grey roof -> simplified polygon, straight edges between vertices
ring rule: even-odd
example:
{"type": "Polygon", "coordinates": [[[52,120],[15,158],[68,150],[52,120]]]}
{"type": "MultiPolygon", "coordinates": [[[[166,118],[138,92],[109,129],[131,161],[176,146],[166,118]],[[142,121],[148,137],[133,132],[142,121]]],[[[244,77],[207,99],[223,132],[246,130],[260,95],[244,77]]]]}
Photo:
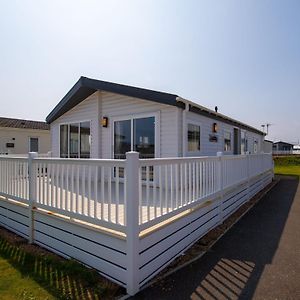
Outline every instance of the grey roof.
{"type": "Polygon", "coordinates": [[[51,123],[62,115],[69,110],[74,107],[81,102],[86,98],[98,90],[139,98],[156,102],[170,105],[181,106],[176,102],[177,95],[146,89],[125,85],[119,84],[98,80],[88,78],[84,77],[80,77],[80,78],[71,89],[56,106],[47,117],[46,120],[47,123],[51,123]]]}
{"type": "MultiPolygon", "coordinates": [[[[173,94],[125,85],[104,81],[92,79],[84,77],[80,77],[80,78],[71,89],[54,108],[46,118],[46,122],[50,124],[71,109],[98,90],[119,94],[142,99],[178,107],[185,109],[185,104],[180,99],[184,100],[184,99],[175,94],[173,94]]],[[[189,101],[189,110],[198,114],[217,120],[263,135],[265,135],[262,131],[236,120],[196,104],[189,101]]]]}
{"type": "Polygon", "coordinates": [[[282,144],[291,146],[295,146],[293,144],[282,141],[278,141],[273,143],[274,145],[278,144],[282,144]]]}
{"type": "Polygon", "coordinates": [[[20,119],[8,118],[4,117],[0,117],[0,127],[17,128],[25,129],[44,130],[50,130],[50,125],[45,122],[39,121],[28,120],[20,119]]]}

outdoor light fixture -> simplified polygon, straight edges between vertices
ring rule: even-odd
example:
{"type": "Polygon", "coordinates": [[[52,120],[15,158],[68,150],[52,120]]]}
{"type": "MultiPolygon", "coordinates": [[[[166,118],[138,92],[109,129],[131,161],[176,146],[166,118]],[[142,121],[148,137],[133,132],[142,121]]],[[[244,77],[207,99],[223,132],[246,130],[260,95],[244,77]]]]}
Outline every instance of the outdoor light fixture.
{"type": "Polygon", "coordinates": [[[108,117],[104,117],[101,119],[101,123],[102,127],[106,127],[104,128],[108,127],[108,117]]]}
{"type": "Polygon", "coordinates": [[[218,127],[217,123],[213,123],[212,130],[213,133],[217,133],[218,129],[218,127]]]}

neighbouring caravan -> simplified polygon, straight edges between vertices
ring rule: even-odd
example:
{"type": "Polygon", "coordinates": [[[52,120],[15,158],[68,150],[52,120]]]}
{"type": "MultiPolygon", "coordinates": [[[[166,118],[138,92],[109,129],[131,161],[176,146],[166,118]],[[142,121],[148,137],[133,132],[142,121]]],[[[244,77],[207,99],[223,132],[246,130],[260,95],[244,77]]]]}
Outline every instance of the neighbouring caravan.
{"type": "Polygon", "coordinates": [[[11,118],[0,117],[0,155],[28,155],[28,152],[37,152],[41,154],[47,154],[50,150],[50,126],[44,122],[11,118]]]}

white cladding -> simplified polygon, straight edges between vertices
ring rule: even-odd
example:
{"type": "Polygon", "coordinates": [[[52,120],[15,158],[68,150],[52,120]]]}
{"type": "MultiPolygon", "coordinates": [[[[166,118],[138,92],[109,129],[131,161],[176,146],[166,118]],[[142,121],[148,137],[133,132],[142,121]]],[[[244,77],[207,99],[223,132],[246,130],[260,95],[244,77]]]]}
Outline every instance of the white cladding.
{"type": "Polygon", "coordinates": [[[101,149],[103,158],[112,158],[112,148],[113,140],[112,123],[114,119],[122,117],[138,117],[144,115],[156,115],[158,124],[156,124],[157,128],[159,145],[155,145],[158,147],[158,156],[163,157],[178,157],[178,147],[179,137],[176,129],[178,126],[178,113],[179,109],[175,107],[154,102],[107,92],[101,92],[101,98],[102,108],[101,106],[102,116],[108,117],[109,121],[109,128],[102,128],[102,145],[101,149]]]}
{"type": "MultiPolygon", "coordinates": [[[[197,153],[186,153],[187,156],[194,156],[192,155],[201,156],[209,156],[216,155],[217,152],[221,151],[225,154],[233,154],[234,142],[234,128],[239,128],[221,121],[217,121],[213,119],[191,112],[187,112],[186,120],[187,124],[189,123],[196,124],[200,125],[200,151],[197,153]],[[231,151],[224,152],[224,132],[230,132],[231,136],[231,151]],[[209,140],[210,135],[213,135],[217,137],[217,142],[213,142],[209,140]],[[217,123],[217,133],[212,133],[213,123],[217,123]]],[[[263,136],[246,130],[240,129],[243,131],[245,131],[248,142],[248,151],[253,154],[254,152],[254,141],[256,140],[258,144],[257,153],[261,152],[260,148],[263,140],[263,136]]]]}
{"type": "MultiPolygon", "coordinates": [[[[186,125],[183,124],[183,109],[175,107],[145,100],[107,92],[96,92],[60,117],[51,124],[52,156],[59,157],[59,125],[67,123],[89,121],[91,122],[91,158],[113,158],[113,128],[112,124],[115,119],[140,117],[144,115],[148,116],[152,115],[156,116],[156,153],[157,157],[175,157],[182,156],[184,150],[183,141],[187,139],[187,134],[183,139],[182,135],[188,123],[199,124],[201,129],[200,135],[201,143],[199,152],[193,153],[185,152],[186,156],[198,156],[215,155],[219,151],[224,151],[224,132],[228,130],[231,134],[231,150],[223,154],[233,154],[233,136],[234,126],[191,112],[186,112],[186,125]],[[103,116],[108,118],[108,128],[102,127],[100,123],[103,116]],[[208,139],[211,134],[217,135],[218,142],[213,142],[208,139]],[[217,133],[212,132],[213,123],[217,123],[218,127],[217,133]]],[[[254,154],[254,141],[257,141],[257,153],[261,152],[261,147],[263,140],[263,136],[246,130],[246,137],[248,141],[248,151],[254,154]]]]}
{"type": "Polygon", "coordinates": [[[96,92],[60,117],[51,124],[51,129],[52,151],[54,157],[59,156],[59,128],[60,124],[84,121],[91,121],[91,157],[95,158],[99,157],[104,158],[112,158],[113,142],[112,122],[114,118],[127,117],[137,117],[145,114],[154,115],[158,115],[157,128],[159,145],[157,145],[158,149],[158,156],[165,157],[178,157],[178,135],[176,133],[178,126],[178,119],[179,109],[175,107],[141,99],[105,92],[96,92]],[[100,124],[102,116],[108,117],[109,125],[107,128],[103,128],[100,124]]]}

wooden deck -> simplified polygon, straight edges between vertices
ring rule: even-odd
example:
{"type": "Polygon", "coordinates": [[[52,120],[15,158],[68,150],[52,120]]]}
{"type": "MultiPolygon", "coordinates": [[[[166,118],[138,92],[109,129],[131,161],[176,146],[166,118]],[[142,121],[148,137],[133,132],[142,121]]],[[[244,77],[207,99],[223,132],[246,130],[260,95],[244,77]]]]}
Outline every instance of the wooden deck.
{"type": "MultiPolygon", "coordinates": [[[[48,185],[45,177],[42,183],[37,185],[37,203],[45,205],[49,207],[49,211],[53,208],[67,211],[97,219],[106,221],[122,225],[125,225],[125,201],[124,192],[125,190],[123,182],[118,184],[118,189],[115,182],[105,182],[103,191],[100,185],[97,186],[91,181],[89,189],[80,181],[76,189],[67,188],[63,185],[58,184],[48,185]]],[[[163,215],[172,210],[172,205],[170,189],[169,188],[167,194],[165,188],[156,187],[155,189],[150,185],[147,198],[147,188],[143,184],[140,200],[140,223],[144,223],[148,220],[154,219],[155,217],[163,215]]],[[[185,188],[182,195],[185,195],[185,188]]],[[[68,185],[72,186],[71,181],[68,185]]],[[[74,182],[73,186],[76,186],[74,182]]]]}

